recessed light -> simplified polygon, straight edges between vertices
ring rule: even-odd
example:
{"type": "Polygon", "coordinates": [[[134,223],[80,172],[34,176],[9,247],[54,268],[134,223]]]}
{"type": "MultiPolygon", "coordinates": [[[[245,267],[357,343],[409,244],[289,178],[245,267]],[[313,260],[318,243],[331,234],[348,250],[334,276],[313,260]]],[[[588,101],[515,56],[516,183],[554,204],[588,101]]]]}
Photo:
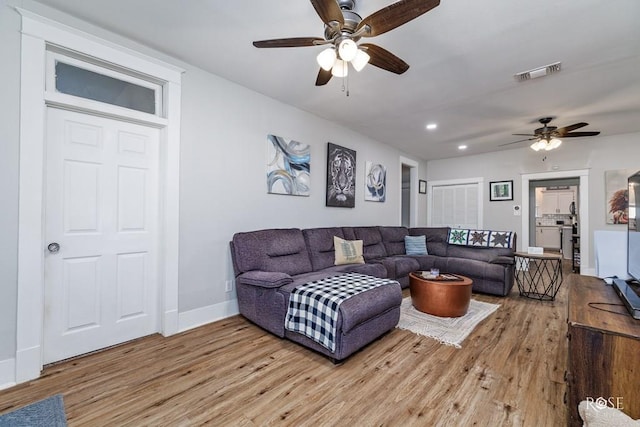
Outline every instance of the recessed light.
{"type": "Polygon", "coordinates": [[[463,145],[459,145],[458,148],[459,150],[463,150],[467,149],[467,145],[461,144],[463,145]]]}
{"type": "Polygon", "coordinates": [[[426,125],[426,129],[431,130],[433,130],[437,128],[437,124],[435,123],[431,123],[426,125]]]}

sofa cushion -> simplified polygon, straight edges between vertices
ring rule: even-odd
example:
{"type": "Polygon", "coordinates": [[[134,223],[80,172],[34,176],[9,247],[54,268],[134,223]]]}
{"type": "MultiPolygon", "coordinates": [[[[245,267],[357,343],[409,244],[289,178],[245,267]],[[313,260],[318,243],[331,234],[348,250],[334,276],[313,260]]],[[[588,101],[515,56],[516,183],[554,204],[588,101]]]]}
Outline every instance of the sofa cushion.
{"type": "Polygon", "coordinates": [[[470,259],[465,259],[452,257],[448,257],[446,260],[446,268],[440,270],[443,272],[459,274],[472,278],[479,278],[492,281],[504,281],[505,277],[505,267],[499,264],[492,264],[482,261],[470,259]]]}
{"type": "Polygon", "coordinates": [[[335,265],[352,264],[360,264],[364,263],[363,252],[363,244],[362,240],[344,240],[334,235],[335,259],[335,265]]]}
{"type": "Polygon", "coordinates": [[[425,235],[427,242],[427,249],[429,254],[441,257],[446,257],[448,248],[449,246],[447,242],[450,228],[448,227],[419,227],[409,229],[409,234],[414,236],[419,235],[425,235]]]}
{"type": "Polygon", "coordinates": [[[386,257],[375,261],[384,265],[387,271],[388,277],[394,279],[398,279],[407,276],[411,272],[418,271],[420,268],[420,263],[413,257],[405,255],[397,255],[395,256],[386,257]]]}
{"type": "Polygon", "coordinates": [[[305,239],[313,268],[314,272],[334,266],[335,260],[334,236],[347,239],[341,227],[328,227],[326,228],[315,228],[305,229],[302,231],[305,239]]]}
{"type": "MultiPolygon", "coordinates": [[[[341,332],[345,334],[360,324],[380,314],[397,307],[401,304],[402,298],[402,293],[399,284],[389,284],[366,291],[346,300],[340,305],[341,323],[341,332]]],[[[294,283],[285,285],[280,288],[279,292],[283,294],[285,301],[289,301],[291,291],[298,285],[323,278],[319,272],[305,274],[295,278],[294,283]]]]}
{"type": "Polygon", "coordinates": [[[378,227],[353,227],[353,231],[356,239],[363,241],[363,254],[366,261],[385,257],[387,255],[381,234],[378,227]]]}
{"type": "Polygon", "coordinates": [[[405,251],[407,255],[426,255],[428,254],[426,242],[426,238],[425,234],[420,236],[405,236],[404,241],[405,239],[405,251]]]}
{"type": "Polygon", "coordinates": [[[233,237],[232,246],[232,255],[234,259],[234,265],[237,269],[236,274],[257,270],[285,273],[291,275],[312,271],[312,266],[306,246],[302,231],[298,229],[267,229],[257,231],[236,233],[233,237]]]}
{"type": "Polygon", "coordinates": [[[405,238],[409,233],[407,227],[397,226],[382,226],[378,227],[386,252],[388,256],[405,254],[405,238]]]}

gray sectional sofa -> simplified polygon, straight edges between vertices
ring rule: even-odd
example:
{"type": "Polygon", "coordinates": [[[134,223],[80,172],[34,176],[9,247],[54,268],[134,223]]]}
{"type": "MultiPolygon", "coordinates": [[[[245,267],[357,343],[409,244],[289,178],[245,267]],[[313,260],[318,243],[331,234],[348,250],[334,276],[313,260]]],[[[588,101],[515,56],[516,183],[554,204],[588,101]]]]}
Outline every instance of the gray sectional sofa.
{"type": "Polygon", "coordinates": [[[301,229],[271,229],[236,233],[230,243],[240,313],[255,324],[280,337],[285,337],[326,355],[336,361],[342,360],[395,327],[399,319],[402,296],[401,288],[409,286],[409,272],[437,268],[444,272],[464,275],[473,279],[473,291],[502,296],[509,294],[514,282],[514,264],[515,232],[507,249],[448,244],[450,228],[409,228],[393,226],[372,226],[368,227],[340,227],[301,229]],[[350,298],[341,304],[337,324],[336,348],[333,352],[300,333],[288,331],[284,326],[291,291],[298,285],[348,272],[354,272],[376,277],[394,279],[397,283],[372,289],[350,298]],[[364,264],[335,265],[334,235],[346,240],[363,240],[364,264]],[[428,255],[406,255],[404,238],[408,236],[426,236],[428,255]]]}

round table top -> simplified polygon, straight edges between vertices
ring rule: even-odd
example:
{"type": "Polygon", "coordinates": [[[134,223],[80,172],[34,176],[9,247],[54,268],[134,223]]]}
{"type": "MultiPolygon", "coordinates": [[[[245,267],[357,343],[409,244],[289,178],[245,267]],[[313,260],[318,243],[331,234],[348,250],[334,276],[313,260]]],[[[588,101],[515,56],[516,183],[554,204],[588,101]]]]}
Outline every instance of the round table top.
{"type": "MultiPolygon", "coordinates": [[[[454,285],[458,286],[463,285],[467,286],[472,284],[472,280],[468,277],[457,274],[451,274],[460,278],[462,280],[444,280],[430,279],[423,277],[420,273],[422,272],[409,272],[410,279],[418,280],[418,282],[427,282],[433,284],[450,285],[454,285]]],[[[446,272],[442,274],[447,274],[446,272]]]]}
{"type": "Polygon", "coordinates": [[[515,252],[514,255],[518,257],[536,259],[549,259],[553,260],[556,259],[560,260],[562,259],[562,255],[558,253],[550,253],[534,254],[526,252],[515,252]]]}

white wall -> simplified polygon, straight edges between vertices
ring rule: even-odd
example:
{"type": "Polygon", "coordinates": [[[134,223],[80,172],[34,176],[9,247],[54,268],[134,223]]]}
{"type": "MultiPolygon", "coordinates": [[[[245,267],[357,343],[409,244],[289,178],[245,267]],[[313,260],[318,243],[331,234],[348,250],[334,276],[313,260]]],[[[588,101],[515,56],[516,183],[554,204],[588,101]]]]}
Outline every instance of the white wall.
{"type": "Polygon", "coordinates": [[[183,312],[207,304],[215,304],[233,297],[224,293],[224,281],[233,278],[228,245],[234,232],[276,227],[307,227],[345,225],[399,224],[400,153],[396,150],[302,111],[278,102],[197,69],[189,68],[183,78],[181,184],[180,292],[179,309],[183,312]],[[266,137],[270,133],[311,144],[311,197],[301,197],[266,194],[266,137]],[[326,163],[327,141],[356,150],[356,208],[325,208],[326,163]],[[387,168],[387,184],[389,188],[386,203],[364,202],[364,164],[367,160],[384,164],[387,168]]]}
{"type": "MultiPolygon", "coordinates": [[[[273,227],[307,227],[341,225],[400,225],[400,157],[411,157],[390,147],[302,111],[291,107],[123,38],[29,0],[0,0],[0,52],[3,62],[0,72],[2,91],[0,98],[0,198],[3,202],[0,217],[0,389],[3,384],[3,374],[13,369],[11,363],[2,363],[15,357],[16,323],[18,202],[20,45],[20,16],[9,6],[19,6],[92,34],[184,68],[181,135],[179,309],[185,327],[233,312],[235,292],[225,293],[225,281],[233,277],[228,244],[234,232],[273,227]],[[270,133],[311,144],[311,197],[304,197],[266,194],[266,136],[270,133]],[[350,209],[325,207],[326,142],[342,145],[357,151],[357,172],[356,208],[350,209]],[[367,160],[382,163],[387,167],[388,200],[384,203],[364,202],[364,165],[367,160]]],[[[426,223],[426,198],[419,196],[420,224],[426,223]]],[[[425,180],[427,164],[416,159],[420,166],[419,177],[425,180]]]]}
{"type": "Polygon", "coordinates": [[[626,225],[606,225],[606,209],[604,172],[607,170],[628,169],[640,170],[640,133],[610,136],[602,135],[596,137],[571,140],[567,139],[559,149],[549,152],[537,153],[527,147],[494,153],[441,160],[428,161],[427,167],[429,180],[439,180],[483,176],[487,187],[487,195],[490,181],[514,180],[514,201],[489,202],[487,196],[483,206],[484,228],[491,228],[515,230],[520,236],[522,232],[521,217],[513,216],[513,205],[522,205],[522,199],[529,196],[521,194],[521,175],[525,174],[571,170],[589,169],[589,233],[592,243],[588,254],[580,254],[583,258],[588,256],[588,266],[594,268],[593,235],[594,230],[625,230],[626,225]]]}
{"type": "Polygon", "coordinates": [[[0,212],[0,361],[14,356],[16,349],[15,329],[17,282],[17,240],[18,218],[19,138],[19,101],[20,49],[19,16],[8,8],[6,0],[0,0],[0,57],[2,61],[0,68],[0,80],[1,84],[0,97],[0,198],[2,205],[0,212]]]}

